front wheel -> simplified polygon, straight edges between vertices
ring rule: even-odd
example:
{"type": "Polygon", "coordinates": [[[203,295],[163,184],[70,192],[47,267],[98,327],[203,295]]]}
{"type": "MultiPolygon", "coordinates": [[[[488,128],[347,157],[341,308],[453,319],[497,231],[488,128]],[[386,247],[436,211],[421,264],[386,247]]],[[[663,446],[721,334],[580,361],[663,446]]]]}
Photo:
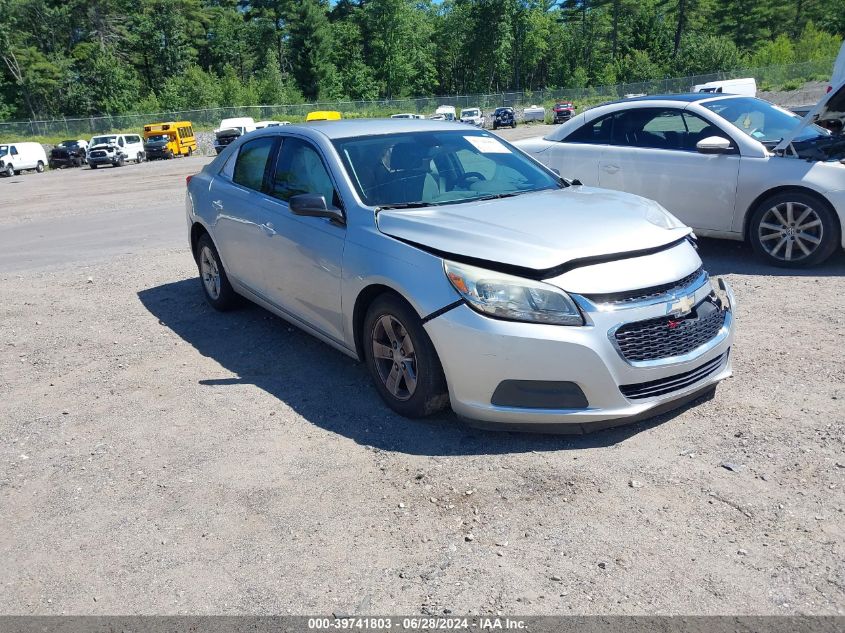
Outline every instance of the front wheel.
{"type": "Polygon", "coordinates": [[[4,171],[5,175],[8,177],[12,177],[16,174],[13,167],[11,164],[7,165],[4,171]]]}
{"type": "Polygon", "coordinates": [[[370,307],[364,320],[362,341],[365,361],[377,390],[387,405],[399,414],[409,418],[419,418],[433,414],[447,406],[449,400],[445,377],[437,354],[415,311],[396,295],[388,293],[377,298],[370,307]]]}
{"type": "Polygon", "coordinates": [[[205,234],[199,238],[196,249],[197,264],[204,295],[207,302],[215,309],[219,311],[226,311],[237,305],[237,295],[232,288],[215,246],[209,235],[205,234]]]}
{"type": "Polygon", "coordinates": [[[833,254],[839,242],[839,228],[833,212],[828,203],[817,196],[800,192],[787,192],[768,197],[759,204],[752,216],[749,227],[749,238],[754,251],[768,263],[782,267],[804,267],[820,264],[833,254]]]}
{"type": "Polygon", "coordinates": [[[90,165],[90,169],[95,170],[97,169],[98,165],[95,163],[91,163],[90,165]]]}

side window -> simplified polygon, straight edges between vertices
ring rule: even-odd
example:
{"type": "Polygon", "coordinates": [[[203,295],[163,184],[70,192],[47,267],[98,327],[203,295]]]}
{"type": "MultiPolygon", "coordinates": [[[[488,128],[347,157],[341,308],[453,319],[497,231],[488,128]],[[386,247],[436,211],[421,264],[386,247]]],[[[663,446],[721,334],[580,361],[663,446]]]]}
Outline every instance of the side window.
{"type": "Polygon", "coordinates": [[[684,149],[687,144],[688,133],[681,110],[676,109],[644,108],[635,108],[618,114],[613,133],[613,144],[622,146],[674,150],[684,149]]]}
{"type": "Polygon", "coordinates": [[[11,149],[11,155],[18,155],[18,151],[16,146],[12,146],[11,149]]]}
{"type": "Polygon", "coordinates": [[[688,112],[684,112],[683,117],[688,130],[685,147],[682,148],[689,151],[696,151],[696,144],[705,138],[713,136],[719,136],[731,140],[733,146],[736,147],[731,137],[719,128],[697,115],[688,112]]]}
{"type": "Polygon", "coordinates": [[[336,199],[334,186],[320,155],[314,147],[305,141],[291,137],[284,139],[276,166],[274,178],[271,187],[270,195],[285,201],[298,194],[309,193],[323,195],[328,206],[334,204],[336,199]]]}
{"type": "Polygon", "coordinates": [[[275,141],[274,137],[264,137],[247,142],[241,146],[234,167],[232,179],[236,183],[253,190],[261,191],[268,162],[275,141]]]}
{"type": "Polygon", "coordinates": [[[118,144],[120,147],[124,147],[125,145],[124,137],[120,136],[122,137],[119,137],[118,144]]]}
{"type": "Polygon", "coordinates": [[[564,139],[564,142],[569,142],[593,144],[609,144],[611,141],[611,133],[614,115],[608,115],[587,123],[564,139]]]}

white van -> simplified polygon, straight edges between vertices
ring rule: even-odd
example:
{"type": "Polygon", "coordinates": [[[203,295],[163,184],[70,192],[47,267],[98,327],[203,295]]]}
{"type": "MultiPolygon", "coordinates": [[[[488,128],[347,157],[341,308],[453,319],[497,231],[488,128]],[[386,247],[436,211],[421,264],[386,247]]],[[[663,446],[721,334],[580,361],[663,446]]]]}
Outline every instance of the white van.
{"type": "Polygon", "coordinates": [[[139,134],[110,134],[92,137],[87,154],[87,161],[91,168],[95,170],[98,166],[109,165],[117,167],[123,166],[127,161],[142,162],[145,158],[143,140],[139,134]]]}
{"type": "Polygon", "coordinates": [[[0,173],[10,177],[13,176],[23,170],[33,169],[39,173],[43,172],[47,163],[47,158],[44,149],[41,144],[33,142],[19,142],[21,143],[0,144],[0,173]]]}
{"type": "Polygon", "coordinates": [[[734,79],[709,82],[693,86],[692,93],[720,93],[756,97],[757,87],[755,78],[742,78],[740,79],[734,79]]]}

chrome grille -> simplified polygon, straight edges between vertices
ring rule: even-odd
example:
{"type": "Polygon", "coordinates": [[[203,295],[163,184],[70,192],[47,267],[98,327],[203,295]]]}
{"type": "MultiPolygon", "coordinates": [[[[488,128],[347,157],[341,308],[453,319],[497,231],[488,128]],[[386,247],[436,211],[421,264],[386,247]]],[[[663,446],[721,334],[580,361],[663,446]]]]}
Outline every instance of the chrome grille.
{"type": "Polygon", "coordinates": [[[107,155],[106,151],[102,150],[97,150],[91,152],[90,156],[95,158],[106,157],[107,155]]]}
{"type": "Polygon", "coordinates": [[[642,399],[656,397],[686,388],[714,373],[721,368],[728,354],[726,351],[725,353],[707,362],[695,369],[665,378],[647,382],[619,386],[620,390],[627,399],[642,399]]]}
{"type": "Polygon", "coordinates": [[[615,344],[625,359],[632,362],[658,360],[687,354],[717,336],[725,321],[725,313],[719,305],[708,299],[698,305],[689,315],[682,317],[667,316],[629,323],[618,328],[614,334],[615,344]]]}
{"type": "Polygon", "coordinates": [[[603,294],[594,294],[584,295],[587,299],[596,304],[607,304],[616,305],[633,303],[657,298],[667,294],[671,294],[683,291],[703,273],[703,269],[701,267],[679,280],[674,282],[637,290],[603,294]]]}

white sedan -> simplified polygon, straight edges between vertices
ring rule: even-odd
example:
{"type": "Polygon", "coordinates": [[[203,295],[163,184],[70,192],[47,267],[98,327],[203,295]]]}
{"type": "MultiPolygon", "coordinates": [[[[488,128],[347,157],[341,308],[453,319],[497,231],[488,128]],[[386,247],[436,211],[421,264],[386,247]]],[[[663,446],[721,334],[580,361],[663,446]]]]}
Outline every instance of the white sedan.
{"type": "MultiPolygon", "coordinates": [[[[845,138],[816,125],[802,125],[799,117],[768,102],[752,97],[704,94],[638,97],[594,108],[570,119],[545,138],[528,139],[514,144],[564,176],[580,180],[584,184],[625,191],[655,200],[703,236],[749,241],[756,252],[771,263],[783,266],[807,266],[825,261],[842,243],[845,213],[845,138]]],[[[825,96],[814,120],[842,120],[845,109],[845,86],[825,96]]]]}

